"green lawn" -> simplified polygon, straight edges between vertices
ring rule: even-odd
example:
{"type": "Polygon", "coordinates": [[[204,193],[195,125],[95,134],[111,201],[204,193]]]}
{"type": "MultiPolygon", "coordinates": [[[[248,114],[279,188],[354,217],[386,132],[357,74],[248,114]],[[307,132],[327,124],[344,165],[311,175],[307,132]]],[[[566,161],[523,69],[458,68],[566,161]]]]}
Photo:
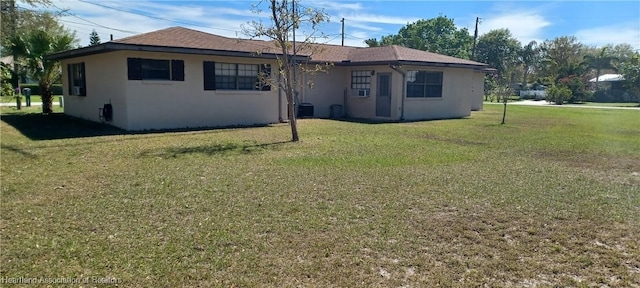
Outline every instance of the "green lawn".
{"type": "Polygon", "coordinates": [[[609,103],[591,102],[587,102],[579,105],[591,106],[595,106],[612,107],[639,107],[639,105],[637,102],[623,103],[609,103]]]}
{"type": "MultiPolygon", "coordinates": [[[[3,96],[1,97],[0,98],[0,103],[16,103],[16,99],[14,97],[8,96],[3,96]]],[[[32,95],[30,98],[32,103],[33,102],[41,102],[41,97],[38,95],[32,95]]],[[[54,105],[58,103],[59,99],[60,96],[55,96],[54,95],[53,100],[54,105]]],[[[21,102],[23,106],[26,105],[26,99],[23,95],[21,98],[21,102]]]]}
{"type": "Polygon", "coordinates": [[[500,125],[501,105],[485,105],[485,109],[466,119],[404,123],[369,124],[304,118],[299,123],[301,143],[289,143],[289,127],[284,124],[255,128],[159,133],[122,134],[117,130],[53,115],[28,114],[36,109],[2,108],[1,147],[0,278],[38,277],[53,278],[112,277],[123,287],[570,287],[632,287],[640,285],[640,111],[509,106],[506,125],[500,125]]]}

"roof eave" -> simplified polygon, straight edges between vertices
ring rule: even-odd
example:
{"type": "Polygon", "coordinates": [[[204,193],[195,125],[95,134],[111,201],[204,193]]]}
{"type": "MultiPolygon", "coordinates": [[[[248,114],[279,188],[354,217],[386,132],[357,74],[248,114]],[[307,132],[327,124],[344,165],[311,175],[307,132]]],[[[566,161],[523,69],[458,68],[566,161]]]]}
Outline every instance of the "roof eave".
{"type": "MultiPolygon", "coordinates": [[[[272,53],[262,53],[258,51],[254,52],[235,51],[193,48],[160,46],[131,44],[108,42],[103,44],[76,49],[47,55],[47,58],[53,60],[60,60],[110,52],[117,51],[133,51],[156,52],[186,54],[209,55],[237,57],[247,57],[269,59],[276,59],[278,54],[272,53]]],[[[297,57],[305,57],[300,55],[297,57]]]]}
{"type": "MultiPolygon", "coordinates": [[[[401,61],[390,60],[388,61],[361,61],[355,62],[349,61],[333,62],[335,66],[360,66],[391,65],[397,65],[418,66],[439,67],[462,68],[478,70],[484,71],[488,71],[492,69],[485,64],[471,64],[455,63],[433,62],[413,61],[399,60],[401,61]]],[[[332,61],[311,61],[308,63],[323,63],[330,62],[332,61]]]]}
{"type": "Polygon", "coordinates": [[[480,64],[473,64],[457,63],[435,62],[412,61],[401,60],[397,62],[401,65],[419,66],[440,67],[456,68],[479,69],[488,68],[487,65],[479,63],[480,64]]]}

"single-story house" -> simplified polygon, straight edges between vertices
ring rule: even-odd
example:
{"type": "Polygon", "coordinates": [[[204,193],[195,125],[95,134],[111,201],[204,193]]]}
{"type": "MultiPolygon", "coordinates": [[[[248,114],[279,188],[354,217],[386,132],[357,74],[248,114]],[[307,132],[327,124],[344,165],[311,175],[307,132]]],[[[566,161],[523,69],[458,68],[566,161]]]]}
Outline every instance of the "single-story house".
{"type": "Polygon", "coordinates": [[[623,75],[619,74],[605,74],[601,75],[599,77],[590,79],[589,82],[595,83],[596,82],[616,82],[623,81],[625,80],[623,75]]]}
{"type": "MultiPolygon", "coordinates": [[[[260,75],[269,75],[270,79],[276,80],[279,73],[274,73],[280,53],[273,41],[250,40],[229,38],[180,27],[173,27],[48,56],[52,59],[62,60],[62,79],[65,101],[65,114],[94,121],[106,122],[126,130],[142,130],[247,125],[276,123],[288,119],[285,93],[260,75]]],[[[351,47],[323,44],[313,44],[313,49],[307,49],[296,57],[298,62],[308,66],[332,63],[327,73],[309,74],[298,72],[298,83],[313,82],[313,86],[303,85],[298,90],[297,103],[313,108],[313,117],[329,117],[336,113],[349,117],[385,121],[459,118],[469,116],[471,111],[482,109],[484,76],[488,69],[486,64],[398,46],[374,47],[351,47]]]]}

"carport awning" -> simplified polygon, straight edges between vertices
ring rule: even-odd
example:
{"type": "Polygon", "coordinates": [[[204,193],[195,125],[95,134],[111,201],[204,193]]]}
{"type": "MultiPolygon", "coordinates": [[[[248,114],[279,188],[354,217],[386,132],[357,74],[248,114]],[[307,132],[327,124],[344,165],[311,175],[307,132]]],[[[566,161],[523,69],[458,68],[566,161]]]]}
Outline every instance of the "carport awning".
{"type": "MultiPolygon", "coordinates": [[[[622,74],[605,74],[598,77],[597,76],[597,81],[600,82],[612,82],[621,81],[625,80],[622,74]]],[[[592,78],[594,79],[590,79],[589,82],[596,82],[596,78],[592,78]]]]}

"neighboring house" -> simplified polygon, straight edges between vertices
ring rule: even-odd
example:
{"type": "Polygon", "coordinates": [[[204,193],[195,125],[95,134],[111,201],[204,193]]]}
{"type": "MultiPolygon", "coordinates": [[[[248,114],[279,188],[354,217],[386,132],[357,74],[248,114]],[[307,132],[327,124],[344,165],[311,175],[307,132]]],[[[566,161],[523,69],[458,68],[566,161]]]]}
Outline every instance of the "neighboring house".
{"type": "Polygon", "coordinates": [[[12,66],[14,62],[13,60],[13,56],[5,56],[0,58],[0,62],[6,65],[12,66]]]}
{"type": "Polygon", "coordinates": [[[619,74],[605,74],[601,75],[599,77],[590,79],[589,82],[595,83],[596,82],[616,82],[623,81],[625,80],[623,75],[619,74]]]}
{"type": "MultiPolygon", "coordinates": [[[[112,125],[128,130],[138,130],[207,127],[277,123],[287,119],[286,98],[283,92],[270,82],[260,81],[259,75],[269,75],[273,81],[279,76],[276,72],[278,51],[273,41],[233,39],[179,27],[174,27],[51,55],[48,58],[62,60],[65,114],[94,121],[109,121],[112,125]],[[110,104],[111,116],[104,113],[105,104],[110,104]]],[[[488,69],[487,64],[396,46],[366,48],[319,44],[313,44],[313,53],[301,53],[297,58],[302,65],[333,64],[327,73],[317,73],[315,77],[299,72],[298,83],[314,82],[313,89],[306,85],[299,89],[298,101],[306,106],[313,105],[313,117],[329,117],[332,112],[341,111],[348,117],[376,120],[411,120],[457,118],[469,116],[471,111],[482,109],[484,74],[488,69]]]]}
{"type": "Polygon", "coordinates": [[[603,74],[597,78],[593,78],[589,80],[590,83],[594,83],[598,82],[600,87],[594,95],[593,101],[598,102],[635,102],[637,101],[633,94],[634,93],[625,87],[626,81],[622,74],[603,74]]]}

